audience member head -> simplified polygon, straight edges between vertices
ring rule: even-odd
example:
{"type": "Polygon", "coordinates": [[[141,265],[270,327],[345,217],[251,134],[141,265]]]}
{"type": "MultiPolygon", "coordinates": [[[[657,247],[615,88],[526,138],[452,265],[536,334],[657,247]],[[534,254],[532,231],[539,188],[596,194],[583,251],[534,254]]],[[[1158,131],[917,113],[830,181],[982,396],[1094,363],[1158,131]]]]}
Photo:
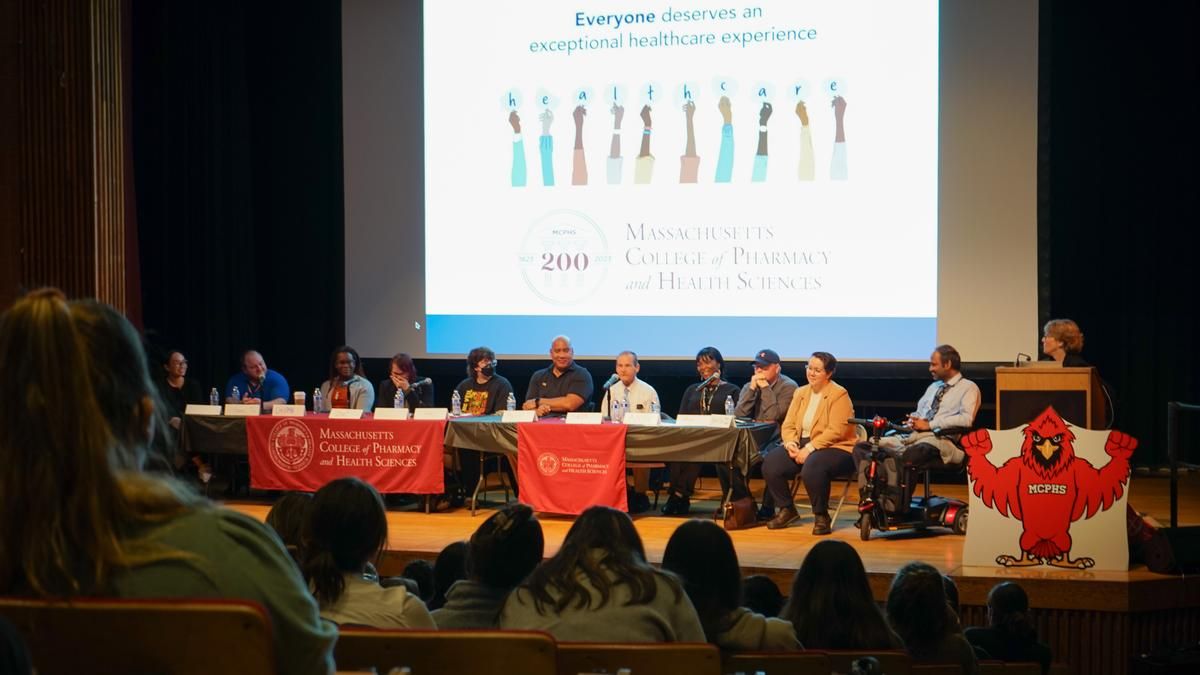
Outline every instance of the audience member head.
{"type": "Polygon", "coordinates": [[[266,523],[277,533],[292,557],[298,561],[302,560],[302,545],[304,529],[311,509],[312,501],[312,495],[306,492],[290,491],[278,498],[272,506],[266,517],[266,523]]]}
{"type": "Polygon", "coordinates": [[[432,599],[435,592],[435,573],[434,566],[428,561],[424,559],[415,559],[406,564],[402,572],[403,576],[414,581],[419,589],[418,594],[421,600],[428,604],[432,599]]]}
{"type": "Polygon", "coordinates": [[[698,373],[701,378],[706,379],[715,373],[724,372],[724,363],[722,354],[717,348],[710,346],[706,346],[698,351],[696,358],[696,365],[698,373]]]}
{"type": "Polygon", "coordinates": [[[356,375],[364,376],[363,367],[358,353],[354,348],[347,345],[341,345],[331,354],[328,378],[330,382],[347,381],[356,375]]]}
{"type": "Polygon", "coordinates": [[[953,579],[947,575],[942,575],[943,588],[948,604],[955,614],[956,617],[961,614],[958,588],[953,579]]]}
{"type": "Polygon", "coordinates": [[[795,576],[789,598],[779,617],[791,621],[800,642],[808,649],[879,649],[894,648],[898,643],[895,635],[889,628],[873,597],[862,561],[855,549],[845,542],[838,540],[826,540],[818,543],[809,550],[795,576]]]}
{"type": "Polygon", "coordinates": [[[987,597],[988,615],[988,623],[1012,640],[1028,641],[1032,642],[1037,640],[1036,629],[1029,614],[1029,603],[1027,595],[1021,586],[1014,582],[1002,582],[991,589],[987,597]]]}
{"type": "Polygon", "coordinates": [[[393,376],[398,375],[410,383],[417,380],[417,372],[414,361],[409,354],[401,352],[394,355],[391,360],[389,376],[393,376]]]}
{"type": "Polygon", "coordinates": [[[386,513],[381,497],[374,487],[356,477],[334,479],[318,490],[313,497],[303,537],[304,560],[302,571],[320,605],[326,606],[338,601],[345,589],[344,573],[362,573],[367,563],[378,557],[387,543],[387,526],[386,513]]]}
{"type": "MultiPolygon", "coordinates": [[[[578,577],[583,576],[600,597],[598,607],[608,603],[613,587],[618,583],[626,585],[632,596],[629,604],[646,604],[653,601],[657,592],[657,571],[646,562],[643,544],[628,514],[606,506],[593,506],[583,512],[569,530],[557,554],[536,568],[524,584],[533,597],[537,611],[542,614],[561,613],[566,607],[591,608],[593,600],[588,588],[581,584],[578,577]]],[[[672,574],[669,578],[678,599],[683,594],[672,574]]]]}
{"type": "Polygon", "coordinates": [[[141,524],[163,521],[198,502],[175,485],[138,472],[152,433],[157,398],[138,336],[130,324],[112,308],[89,300],[68,304],[61,292],[44,288],[24,296],[0,317],[0,467],[0,541],[5,551],[0,557],[0,594],[70,595],[107,591],[111,575],[120,568],[178,556],[177,552],[129,538],[127,533],[141,524]]]}
{"type": "Polygon", "coordinates": [[[434,591],[431,600],[427,603],[429,609],[436,609],[444,605],[447,590],[456,582],[467,577],[466,564],[468,545],[466,541],[456,541],[444,547],[437,557],[433,567],[434,591]]]}
{"type": "Polygon", "coordinates": [[[172,349],[167,352],[162,365],[166,378],[172,379],[182,379],[186,377],[188,370],[189,363],[185,355],[179,349],[172,349]]]}
{"type": "Polygon", "coordinates": [[[677,527],[667,543],[662,560],[662,568],[674,573],[682,579],[684,588],[699,616],[708,640],[712,642],[726,629],[729,614],[741,606],[741,583],[740,568],[732,540],[727,532],[713,521],[692,519],[677,527]]]}
{"type": "Polygon", "coordinates": [[[492,588],[511,589],[522,583],[541,562],[544,554],[544,537],[540,523],[529,506],[522,504],[516,504],[500,509],[483,523],[471,537],[466,563],[469,577],[492,588]]]}
{"type": "Polygon", "coordinates": [[[1053,319],[1046,323],[1043,330],[1042,347],[1043,353],[1053,356],[1059,360],[1067,354],[1077,354],[1081,352],[1084,344],[1084,336],[1075,322],[1069,319],[1053,319]]]}
{"type": "Polygon", "coordinates": [[[778,616],[783,606],[785,599],[776,583],[765,575],[758,574],[748,576],[743,579],[742,587],[743,605],[750,610],[767,617],[774,617],[778,616]]]}
{"type": "Polygon", "coordinates": [[[958,631],[957,622],[947,601],[944,589],[943,575],[930,565],[922,562],[909,562],[898,571],[892,581],[886,604],[887,617],[892,627],[905,643],[906,648],[913,656],[920,657],[932,654],[947,635],[958,631]]]}
{"type": "Polygon", "coordinates": [[[498,364],[496,356],[493,350],[485,346],[481,346],[473,349],[468,353],[466,360],[466,369],[468,378],[476,378],[481,376],[485,379],[492,377],[495,373],[495,369],[498,364]]]}

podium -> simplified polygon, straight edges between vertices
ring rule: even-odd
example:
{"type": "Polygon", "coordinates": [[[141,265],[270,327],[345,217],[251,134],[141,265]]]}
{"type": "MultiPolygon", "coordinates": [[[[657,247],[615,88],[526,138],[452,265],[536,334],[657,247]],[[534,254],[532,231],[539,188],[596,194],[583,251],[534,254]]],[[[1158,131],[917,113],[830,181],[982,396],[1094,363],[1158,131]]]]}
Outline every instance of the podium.
{"type": "Polygon", "coordinates": [[[996,367],[996,417],[998,430],[1013,428],[1028,423],[1049,406],[1053,406],[1063,419],[1089,429],[1102,429],[1105,423],[1104,400],[1099,377],[1094,367],[1031,366],[1027,367],[996,367]]]}

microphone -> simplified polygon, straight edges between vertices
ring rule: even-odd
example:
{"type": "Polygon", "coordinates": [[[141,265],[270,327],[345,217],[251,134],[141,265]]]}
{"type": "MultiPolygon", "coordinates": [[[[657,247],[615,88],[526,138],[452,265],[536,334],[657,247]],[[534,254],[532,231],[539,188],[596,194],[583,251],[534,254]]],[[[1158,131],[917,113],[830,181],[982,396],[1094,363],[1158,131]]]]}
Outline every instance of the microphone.
{"type": "Polygon", "coordinates": [[[702,389],[707,386],[714,381],[719,380],[720,376],[720,371],[714,373],[707,378],[698,385],[696,389],[702,389]]]}
{"type": "Polygon", "coordinates": [[[1014,367],[1020,367],[1022,361],[1027,362],[1031,362],[1032,358],[1030,355],[1018,352],[1015,359],[1014,363],[1014,367]]]}
{"type": "Polygon", "coordinates": [[[602,389],[606,390],[616,384],[620,379],[618,375],[614,374],[608,378],[608,380],[602,385],[602,389]]]}
{"type": "Polygon", "coordinates": [[[433,381],[427,377],[414,382],[410,382],[410,390],[417,389],[421,387],[431,385],[433,381]]]}

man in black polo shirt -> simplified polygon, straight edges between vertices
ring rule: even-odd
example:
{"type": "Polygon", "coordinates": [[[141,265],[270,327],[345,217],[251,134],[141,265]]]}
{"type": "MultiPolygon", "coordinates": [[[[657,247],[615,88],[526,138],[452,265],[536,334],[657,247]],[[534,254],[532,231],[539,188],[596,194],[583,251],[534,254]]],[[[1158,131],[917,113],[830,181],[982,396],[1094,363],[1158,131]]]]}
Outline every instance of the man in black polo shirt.
{"type": "Polygon", "coordinates": [[[580,410],[591,397],[594,389],[592,377],[588,371],[574,363],[574,350],[568,337],[560,335],[553,340],[550,352],[552,366],[535,372],[530,381],[525,400],[522,407],[527,410],[535,410],[538,418],[549,414],[563,414],[580,410]]]}

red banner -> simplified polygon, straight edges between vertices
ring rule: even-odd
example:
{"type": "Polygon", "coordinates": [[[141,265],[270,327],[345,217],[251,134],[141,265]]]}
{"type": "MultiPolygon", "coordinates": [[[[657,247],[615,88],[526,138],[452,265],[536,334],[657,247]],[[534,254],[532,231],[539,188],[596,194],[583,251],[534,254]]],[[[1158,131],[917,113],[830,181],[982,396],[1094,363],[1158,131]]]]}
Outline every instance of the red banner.
{"type": "Polygon", "coordinates": [[[444,491],[443,468],[444,421],[352,420],[337,420],[312,415],[301,418],[261,416],[246,418],[251,487],[258,489],[314,491],[333,479],[349,476],[356,476],[370,483],[381,493],[439,494],[444,491]]]}
{"type": "Polygon", "coordinates": [[[625,426],[620,424],[574,425],[542,421],[518,424],[518,484],[522,501],[538,511],[575,515],[594,505],[605,505],[627,511],[625,465],[625,426]]]}

